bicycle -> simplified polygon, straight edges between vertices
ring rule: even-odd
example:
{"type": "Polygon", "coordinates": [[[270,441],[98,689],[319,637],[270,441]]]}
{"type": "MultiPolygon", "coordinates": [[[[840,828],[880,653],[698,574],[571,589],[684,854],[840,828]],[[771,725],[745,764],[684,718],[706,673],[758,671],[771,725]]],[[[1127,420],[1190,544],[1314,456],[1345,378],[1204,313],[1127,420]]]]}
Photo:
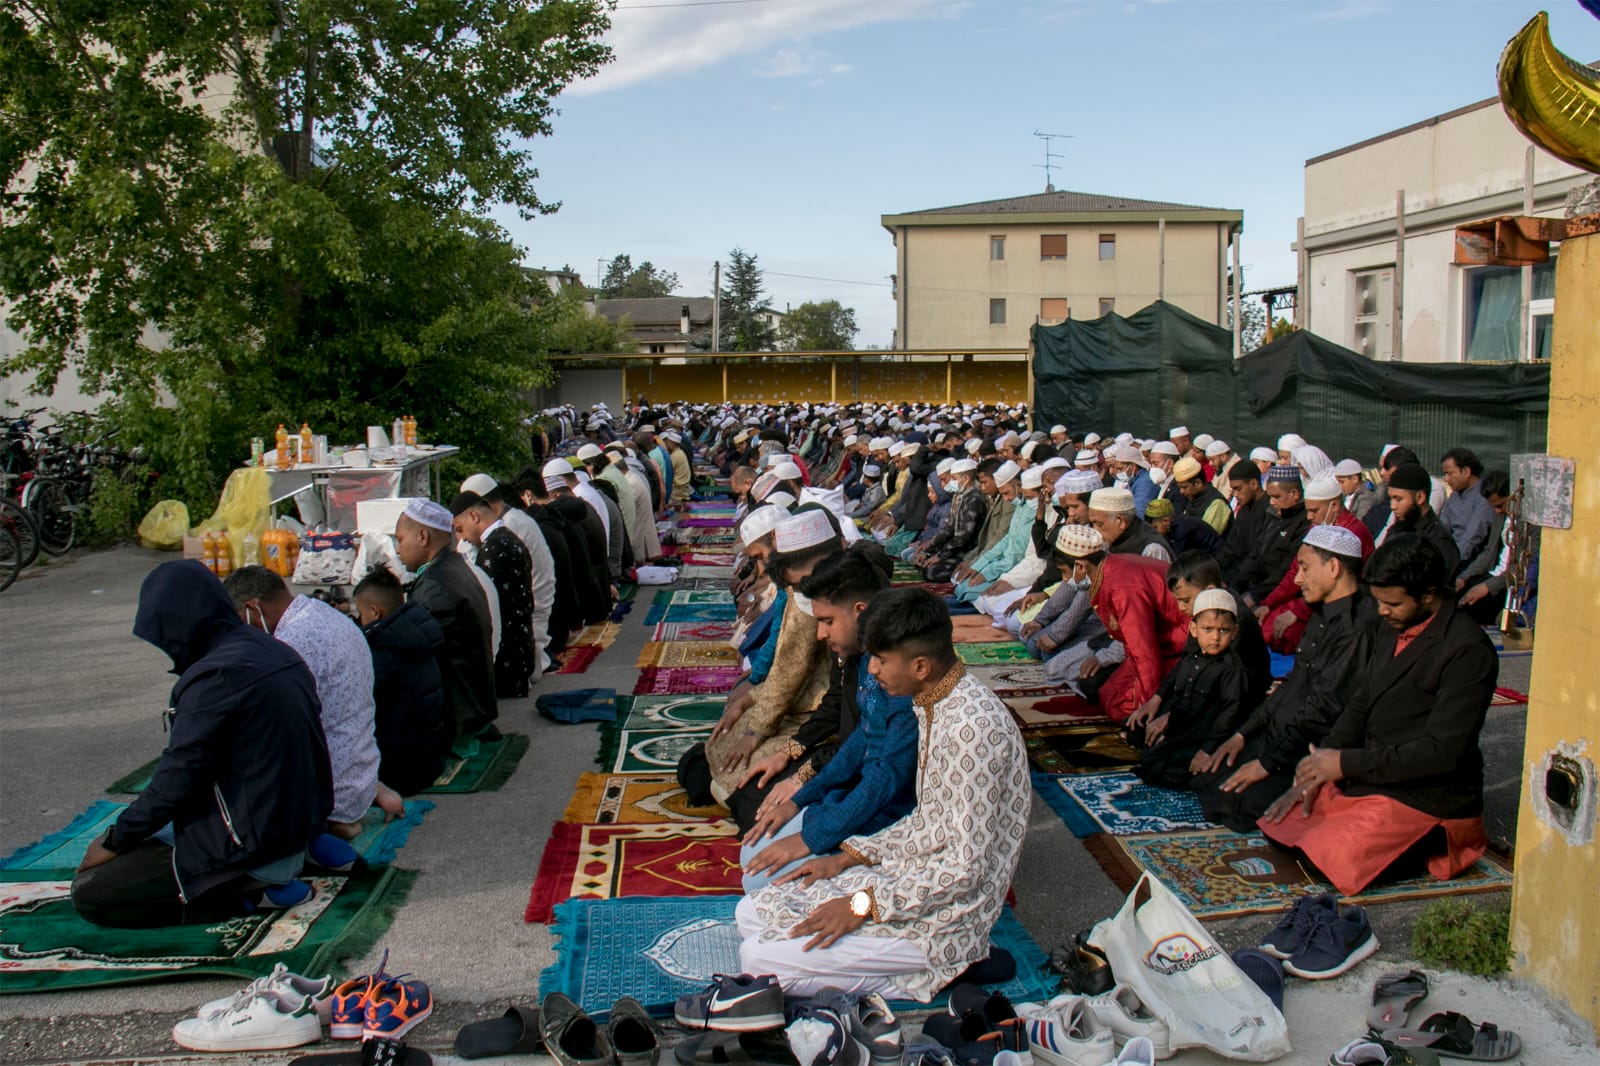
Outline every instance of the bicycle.
{"type": "Polygon", "coordinates": [[[72,452],[58,432],[43,433],[34,429],[34,421],[43,408],[22,413],[9,423],[3,447],[3,470],[9,492],[13,492],[17,501],[32,517],[37,528],[37,546],[48,555],[59,556],[69,551],[75,540],[76,513],[82,506],[74,503],[61,475],[71,476],[73,472],[72,452]],[[13,480],[18,484],[15,490],[8,488],[13,480]]]}
{"type": "Polygon", "coordinates": [[[0,528],[17,541],[19,556],[18,570],[34,565],[40,552],[40,540],[38,527],[34,518],[21,504],[7,496],[0,496],[0,528]]]}
{"type": "Polygon", "coordinates": [[[16,534],[9,526],[0,523],[0,593],[10,587],[20,574],[24,567],[22,556],[23,550],[16,534]]]}

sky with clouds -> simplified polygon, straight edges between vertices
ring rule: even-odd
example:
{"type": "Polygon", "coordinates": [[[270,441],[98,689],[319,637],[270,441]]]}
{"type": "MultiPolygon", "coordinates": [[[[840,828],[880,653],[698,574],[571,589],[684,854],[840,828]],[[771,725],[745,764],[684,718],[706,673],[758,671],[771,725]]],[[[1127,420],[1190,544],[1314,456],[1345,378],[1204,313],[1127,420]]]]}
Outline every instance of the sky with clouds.
{"type": "Polygon", "coordinates": [[[1057,144],[1056,188],[1243,209],[1246,288],[1294,283],[1294,226],[1302,208],[1305,159],[1493,95],[1496,60],[1507,39],[1541,7],[1550,11],[1555,44],[1582,61],[1600,60],[1600,24],[1570,0],[1038,0],[620,0],[608,38],[617,57],[601,74],[564,93],[553,137],[535,146],[541,197],[562,207],[533,221],[499,214],[531,266],[571,266],[592,281],[597,263],[622,252],[676,272],[684,295],[710,293],[712,264],[737,246],[758,255],[774,307],[834,298],[857,310],[860,347],[891,344],[894,315],[888,280],[895,256],[880,215],[1041,191],[1045,181],[1038,130],[1072,135],[1057,144]]]}

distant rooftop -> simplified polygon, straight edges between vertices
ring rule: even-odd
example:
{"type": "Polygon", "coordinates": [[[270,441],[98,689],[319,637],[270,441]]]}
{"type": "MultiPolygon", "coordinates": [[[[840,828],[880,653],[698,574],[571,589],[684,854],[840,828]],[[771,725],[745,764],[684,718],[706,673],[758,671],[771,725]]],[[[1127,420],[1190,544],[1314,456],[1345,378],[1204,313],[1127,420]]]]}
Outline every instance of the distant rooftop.
{"type": "Polygon", "coordinates": [[[1052,189],[1045,192],[957,205],[931,208],[883,217],[884,226],[924,223],[934,224],[946,219],[950,225],[1006,218],[1058,219],[1064,216],[1084,216],[1085,220],[1138,217],[1151,218],[1173,216],[1173,221],[1242,221],[1242,211],[1097,193],[1052,189]]]}

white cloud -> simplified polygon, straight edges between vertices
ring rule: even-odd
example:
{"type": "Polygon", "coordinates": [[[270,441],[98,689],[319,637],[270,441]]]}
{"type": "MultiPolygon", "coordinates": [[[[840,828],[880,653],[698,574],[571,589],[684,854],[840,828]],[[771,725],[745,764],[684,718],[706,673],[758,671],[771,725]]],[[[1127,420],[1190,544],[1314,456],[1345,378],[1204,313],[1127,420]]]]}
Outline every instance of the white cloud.
{"type": "Polygon", "coordinates": [[[960,0],[793,0],[692,7],[628,7],[627,1],[612,14],[612,27],[606,36],[617,57],[595,77],[568,88],[569,95],[585,95],[613,90],[664,77],[683,74],[736,57],[773,53],[757,72],[770,78],[847,73],[849,64],[832,62],[806,43],[813,37],[870,24],[946,16],[966,5],[960,0]]]}

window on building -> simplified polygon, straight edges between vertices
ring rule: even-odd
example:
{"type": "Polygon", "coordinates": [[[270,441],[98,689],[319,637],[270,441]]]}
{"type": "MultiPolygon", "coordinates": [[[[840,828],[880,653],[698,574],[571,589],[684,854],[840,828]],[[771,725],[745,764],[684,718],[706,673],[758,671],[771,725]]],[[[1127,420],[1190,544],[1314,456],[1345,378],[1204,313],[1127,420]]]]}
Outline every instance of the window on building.
{"type": "Polygon", "coordinates": [[[1105,298],[1103,297],[1099,299],[1099,313],[1102,317],[1115,311],[1115,298],[1105,298]]]}
{"type": "Polygon", "coordinates": [[[1116,239],[1114,234],[1099,234],[1098,256],[1101,261],[1115,260],[1116,251],[1116,239]]]}
{"type": "MultiPolygon", "coordinates": [[[[1467,361],[1517,361],[1519,340],[1521,336],[1521,268],[1489,266],[1467,270],[1463,274],[1464,356],[1467,361]]],[[[1532,296],[1528,310],[1529,321],[1528,350],[1520,357],[1532,360],[1549,358],[1554,305],[1554,249],[1551,260],[1533,267],[1532,296]]]]}
{"type": "Polygon", "coordinates": [[[1006,300],[1002,298],[989,300],[989,321],[991,325],[1002,325],[1006,323],[1006,300]]]}
{"type": "Polygon", "coordinates": [[[1005,258],[1005,236],[990,236],[990,257],[991,261],[1003,261],[1005,258]]]}
{"type": "Polygon", "coordinates": [[[1070,316],[1068,298],[1042,298],[1040,302],[1039,320],[1041,324],[1048,325],[1057,324],[1066,320],[1070,316]]]}
{"type": "Polygon", "coordinates": [[[650,344],[648,347],[648,352],[652,354],[665,354],[666,349],[664,344],[650,344]]]}
{"type": "Polygon", "coordinates": [[[1059,259],[1066,259],[1068,254],[1067,235],[1063,234],[1043,234],[1040,239],[1040,256],[1042,260],[1059,259]]]}

